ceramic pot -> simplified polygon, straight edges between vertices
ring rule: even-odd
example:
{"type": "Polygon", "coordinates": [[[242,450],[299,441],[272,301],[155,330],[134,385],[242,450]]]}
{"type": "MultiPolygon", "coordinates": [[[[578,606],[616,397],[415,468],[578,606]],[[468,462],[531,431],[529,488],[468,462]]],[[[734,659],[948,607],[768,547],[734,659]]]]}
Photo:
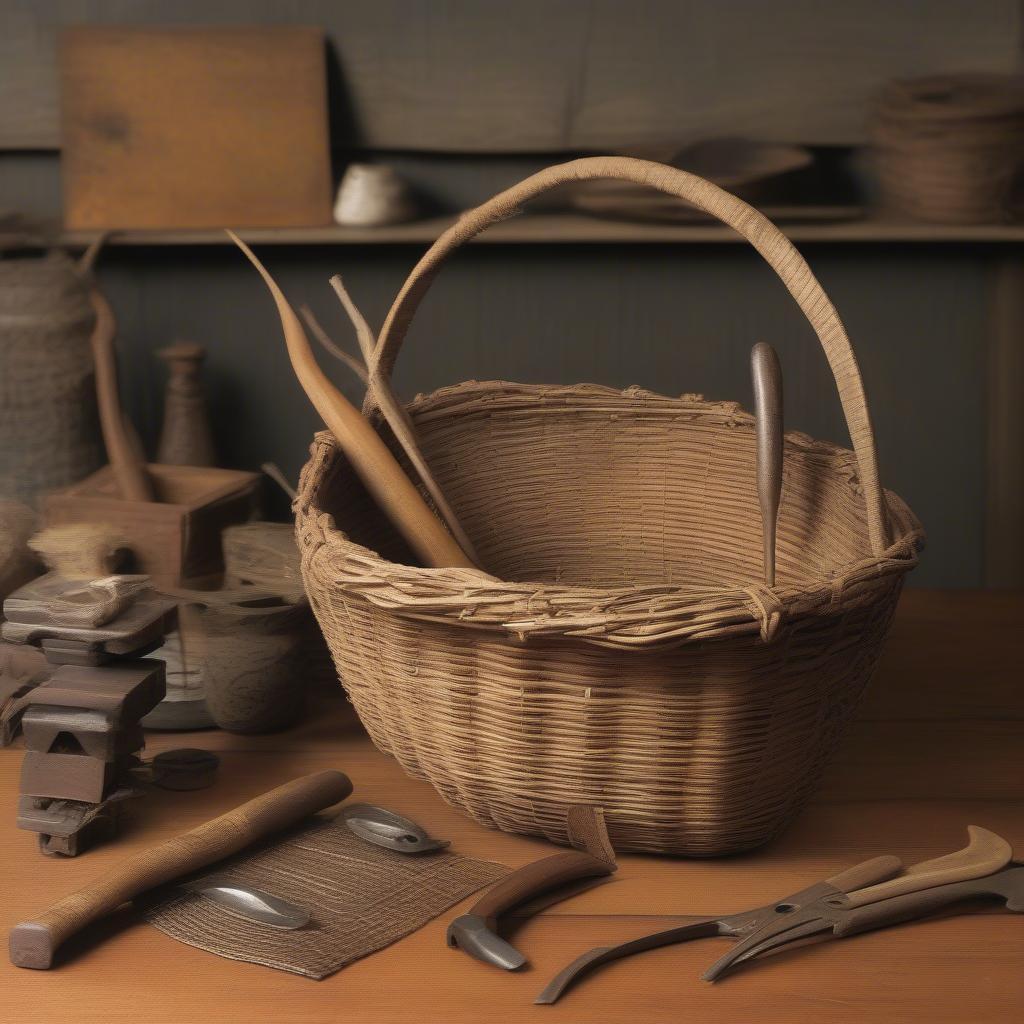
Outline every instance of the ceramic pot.
{"type": "Polygon", "coordinates": [[[410,221],[416,214],[416,209],[407,184],[392,167],[384,165],[353,163],[346,170],[340,184],[334,209],[334,219],[338,224],[353,226],[380,226],[410,221]]]}
{"type": "Polygon", "coordinates": [[[250,598],[244,587],[228,591],[213,591],[207,602],[199,598],[195,632],[185,639],[194,656],[201,664],[207,709],[218,727],[235,733],[262,733],[280,730],[294,724],[304,711],[309,639],[313,616],[305,600],[295,603],[276,597],[250,598]]]}

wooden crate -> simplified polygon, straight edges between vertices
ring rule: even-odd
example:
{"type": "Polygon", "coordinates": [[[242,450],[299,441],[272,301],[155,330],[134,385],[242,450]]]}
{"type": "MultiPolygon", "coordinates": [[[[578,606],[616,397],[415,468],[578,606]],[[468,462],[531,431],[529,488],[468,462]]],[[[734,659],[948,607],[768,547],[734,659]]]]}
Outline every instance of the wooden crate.
{"type": "Polygon", "coordinates": [[[148,468],[159,501],[150,503],[128,501],[119,497],[109,465],[76,484],[47,495],[41,504],[45,526],[75,523],[109,523],[122,531],[133,549],[136,569],[149,574],[158,584],[171,585],[217,573],[224,567],[220,535],[225,527],[252,519],[258,511],[259,474],[234,470],[150,464],[148,468]]]}

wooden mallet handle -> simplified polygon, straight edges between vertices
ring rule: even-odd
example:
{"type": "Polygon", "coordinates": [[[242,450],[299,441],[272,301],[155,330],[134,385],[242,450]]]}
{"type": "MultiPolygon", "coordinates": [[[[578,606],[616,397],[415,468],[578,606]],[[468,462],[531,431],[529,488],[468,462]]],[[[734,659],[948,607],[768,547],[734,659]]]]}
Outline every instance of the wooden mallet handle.
{"type": "Polygon", "coordinates": [[[174,880],[242,850],[258,840],[301,821],[305,817],[347,798],[353,787],[345,773],[329,770],[298,778],[256,798],[188,832],[132,856],[83,889],[64,898],[34,920],[15,925],[10,934],[10,961],[19,968],[48,969],[59,946],[82,928],[152,888],[174,880]]]}

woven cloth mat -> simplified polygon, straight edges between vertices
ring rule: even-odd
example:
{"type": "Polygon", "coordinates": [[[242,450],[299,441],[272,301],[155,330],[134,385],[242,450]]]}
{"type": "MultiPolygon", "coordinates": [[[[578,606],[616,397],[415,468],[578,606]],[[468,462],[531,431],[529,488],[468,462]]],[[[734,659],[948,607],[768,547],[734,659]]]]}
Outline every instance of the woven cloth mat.
{"type": "Polygon", "coordinates": [[[301,930],[284,930],[253,923],[196,894],[175,889],[143,910],[145,919],[169,936],[226,958],[251,962],[317,979],[328,977],[349,963],[385,947],[416,930],[469,895],[509,873],[507,867],[442,851],[407,856],[371,845],[353,835],[342,822],[319,820],[255,849],[215,865],[208,874],[221,874],[264,890],[311,911],[313,920],[301,930]]]}

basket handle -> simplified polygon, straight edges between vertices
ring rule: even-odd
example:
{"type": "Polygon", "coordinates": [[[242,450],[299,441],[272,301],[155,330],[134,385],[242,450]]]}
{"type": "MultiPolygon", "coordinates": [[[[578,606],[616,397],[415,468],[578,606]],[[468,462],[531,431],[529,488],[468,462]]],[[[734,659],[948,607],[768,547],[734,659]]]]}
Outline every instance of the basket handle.
{"type": "MultiPolygon", "coordinates": [[[[838,314],[806,263],[792,244],[765,216],[741,200],[696,175],[658,163],[625,157],[590,157],[546,168],[462,215],[452,226],[442,233],[412,271],[392,305],[381,332],[370,373],[389,377],[415,312],[447,256],[490,225],[516,214],[521,204],[561,184],[583,180],[610,178],[632,181],[684,199],[733,228],[756,249],[781,279],[816,333],[830,365],[837,386],[857,462],[866,505],[870,544],[875,555],[881,555],[889,545],[885,499],[879,480],[874,436],[859,367],[838,314]]],[[[369,414],[377,408],[371,387],[364,409],[369,414]]]]}

